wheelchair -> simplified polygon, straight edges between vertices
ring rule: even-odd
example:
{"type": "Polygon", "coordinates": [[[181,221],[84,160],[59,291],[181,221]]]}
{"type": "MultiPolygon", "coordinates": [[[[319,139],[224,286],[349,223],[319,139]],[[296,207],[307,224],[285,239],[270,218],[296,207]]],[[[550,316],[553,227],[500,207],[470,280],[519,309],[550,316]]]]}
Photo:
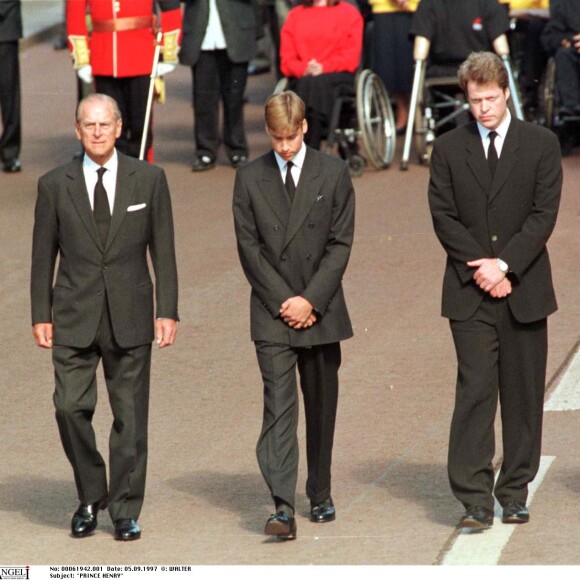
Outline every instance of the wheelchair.
{"type": "MultiPolygon", "coordinates": [[[[463,117],[468,117],[469,106],[459,86],[457,76],[436,77],[430,78],[426,76],[426,65],[431,41],[424,37],[416,36],[413,49],[415,64],[409,111],[409,119],[405,132],[404,146],[400,164],[400,170],[408,170],[412,143],[414,142],[419,164],[428,164],[430,161],[434,140],[443,130],[463,121],[463,117]]],[[[508,72],[511,97],[510,106],[514,115],[519,119],[524,119],[519,91],[510,61],[508,41],[506,35],[502,35],[493,42],[496,53],[501,57],[508,72]]]]}
{"type": "MultiPolygon", "coordinates": [[[[324,150],[328,153],[336,152],[347,161],[350,174],[354,177],[361,176],[368,161],[375,169],[380,170],[389,167],[394,158],[396,142],[396,131],[393,111],[385,88],[380,78],[368,68],[358,72],[355,78],[354,88],[345,87],[337,91],[331,116],[324,150]],[[364,157],[360,155],[358,151],[364,151],[364,157]]],[[[288,78],[282,78],[276,85],[274,93],[286,90],[289,85],[288,78]]]]}
{"type": "Polygon", "coordinates": [[[580,115],[569,116],[565,116],[560,115],[560,105],[558,93],[556,87],[556,62],[554,57],[550,57],[547,64],[543,86],[544,122],[544,126],[553,131],[558,137],[561,145],[562,155],[568,155],[572,148],[580,144],[580,115]]]}

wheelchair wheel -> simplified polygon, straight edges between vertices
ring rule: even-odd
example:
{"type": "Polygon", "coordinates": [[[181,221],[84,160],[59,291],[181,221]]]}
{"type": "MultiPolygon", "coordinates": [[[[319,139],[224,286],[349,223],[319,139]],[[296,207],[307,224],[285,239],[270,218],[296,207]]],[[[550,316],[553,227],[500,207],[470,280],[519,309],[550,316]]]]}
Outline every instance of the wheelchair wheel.
{"type": "Polygon", "coordinates": [[[369,70],[364,70],[357,76],[356,87],[356,109],[359,128],[367,158],[376,169],[382,169],[388,167],[394,158],[396,141],[396,132],[393,111],[387,93],[381,80],[376,74],[369,70]]]}
{"type": "Polygon", "coordinates": [[[364,158],[359,155],[355,154],[349,157],[348,162],[349,172],[352,177],[359,177],[363,175],[364,170],[366,163],[364,158]]]}
{"type": "Polygon", "coordinates": [[[555,58],[550,58],[547,63],[543,91],[545,126],[549,129],[553,129],[554,125],[554,120],[556,107],[555,98],[556,69],[555,58]]]}

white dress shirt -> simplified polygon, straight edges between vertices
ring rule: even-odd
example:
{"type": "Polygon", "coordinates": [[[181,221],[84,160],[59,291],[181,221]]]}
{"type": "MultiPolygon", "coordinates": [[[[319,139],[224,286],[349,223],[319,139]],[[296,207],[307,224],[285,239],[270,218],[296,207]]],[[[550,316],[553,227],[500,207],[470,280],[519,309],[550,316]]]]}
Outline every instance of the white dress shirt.
{"type": "MultiPolygon", "coordinates": [[[[111,158],[106,162],[104,166],[107,170],[103,176],[103,185],[107,193],[111,214],[113,213],[115,197],[117,176],[118,160],[116,148],[111,158]]],[[[101,166],[96,163],[85,154],[83,161],[83,171],[91,208],[94,209],[94,191],[98,178],[97,171],[101,166]]]]}
{"type": "Polygon", "coordinates": [[[216,3],[216,0],[209,0],[209,20],[201,47],[201,50],[218,50],[226,48],[226,41],[216,3]]]}
{"type": "MultiPolygon", "coordinates": [[[[497,134],[494,143],[497,153],[498,159],[500,158],[502,149],[511,120],[511,114],[508,108],[505,118],[495,130],[497,134]]],[[[478,122],[476,123],[481,137],[486,157],[487,159],[490,141],[488,136],[491,130],[485,127],[478,122]]]]}
{"type": "MultiPolygon", "coordinates": [[[[294,166],[291,168],[293,180],[296,187],[298,186],[298,183],[305,159],[306,151],[306,145],[302,142],[302,147],[294,157],[291,160],[294,166]]],[[[278,164],[283,182],[285,183],[288,162],[275,152],[275,157],[278,164]]]]}

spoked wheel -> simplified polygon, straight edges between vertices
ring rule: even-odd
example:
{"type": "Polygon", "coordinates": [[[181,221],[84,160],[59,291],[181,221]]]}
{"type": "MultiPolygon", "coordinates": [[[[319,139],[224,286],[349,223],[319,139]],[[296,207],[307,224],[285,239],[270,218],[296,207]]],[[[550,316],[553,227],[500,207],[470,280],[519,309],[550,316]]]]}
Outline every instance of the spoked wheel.
{"type": "Polygon", "coordinates": [[[387,93],[381,80],[376,74],[369,70],[363,70],[358,76],[356,84],[356,106],[359,128],[367,158],[376,169],[383,169],[389,166],[394,158],[396,142],[396,132],[393,111],[387,93]]]}

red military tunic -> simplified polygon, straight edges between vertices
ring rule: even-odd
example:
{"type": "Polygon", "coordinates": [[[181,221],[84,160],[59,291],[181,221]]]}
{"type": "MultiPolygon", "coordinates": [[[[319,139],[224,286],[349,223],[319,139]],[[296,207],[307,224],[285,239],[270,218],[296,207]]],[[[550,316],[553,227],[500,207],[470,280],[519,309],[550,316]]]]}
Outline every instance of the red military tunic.
{"type": "MultiPolygon", "coordinates": [[[[128,77],[151,74],[155,49],[156,25],[153,8],[153,0],[66,0],[66,18],[67,36],[75,68],[91,64],[93,75],[115,77],[128,77]],[[92,30],[90,37],[87,25],[87,14],[91,16],[92,30]]],[[[155,0],[161,11],[160,26],[163,36],[163,61],[177,64],[182,20],[182,14],[179,0],[155,0]]]]}

